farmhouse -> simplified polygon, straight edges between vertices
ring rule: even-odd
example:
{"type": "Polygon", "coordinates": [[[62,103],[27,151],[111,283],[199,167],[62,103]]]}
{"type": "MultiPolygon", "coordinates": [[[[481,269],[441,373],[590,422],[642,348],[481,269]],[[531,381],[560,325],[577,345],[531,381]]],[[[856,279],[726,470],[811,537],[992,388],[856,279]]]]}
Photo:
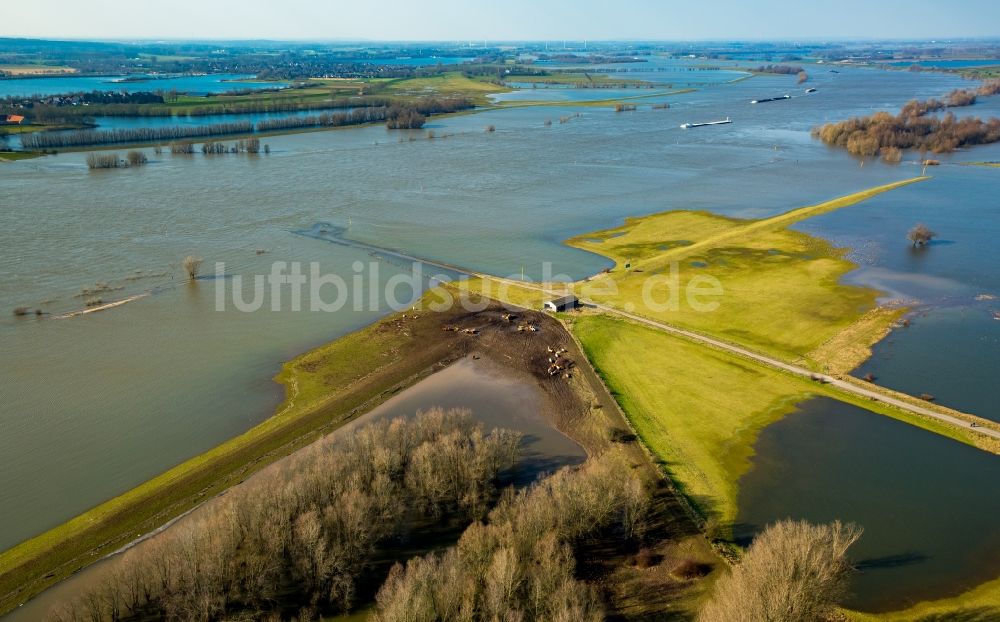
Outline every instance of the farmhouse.
{"type": "Polygon", "coordinates": [[[544,311],[558,312],[573,309],[578,306],[578,299],[573,295],[567,295],[562,297],[546,301],[543,306],[544,311]]]}
{"type": "Polygon", "coordinates": [[[8,115],[4,118],[4,124],[21,124],[24,120],[25,117],[21,115],[16,115],[12,114],[8,115]]]}

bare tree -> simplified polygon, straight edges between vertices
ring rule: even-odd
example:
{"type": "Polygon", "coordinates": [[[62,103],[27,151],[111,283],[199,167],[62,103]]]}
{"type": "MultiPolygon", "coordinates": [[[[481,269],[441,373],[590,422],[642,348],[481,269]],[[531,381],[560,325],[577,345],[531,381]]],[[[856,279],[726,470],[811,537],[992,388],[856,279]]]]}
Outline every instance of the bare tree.
{"type": "Polygon", "coordinates": [[[924,246],[930,242],[937,234],[922,223],[913,227],[907,234],[907,239],[911,241],[914,247],[924,246]]]}
{"type": "MultiPolygon", "coordinates": [[[[281,609],[303,606],[299,619],[314,619],[315,612],[349,610],[357,595],[356,581],[372,564],[379,546],[400,535],[405,520],[423,521],[431,515],[419,511],[430,506],[427,495],[452,518],[473,520],[480,498],[496,499],[498,471],[508,467],[520,441],[519,434],[499,429],[486,434],[467,412],[434,409],[407,420],[381,421],[362,428],[335,444],[321,441],[290,457],[285,469],[263,473],[234,489],[199,516],[188,518],[109,562],[98,582],[47,618],[61,622],[115,622],[124,619],[191,620],[278,620],[281,609]],[[419,462],[421,473],[411,472],[419,462]],[[418,481],[425,475],[430,483],[418,481]]],[[[464,579],[454,578],[449,589],[462,588],[464,579]]],[[[504,579],[502,563],[498,563],[498,582],[504,579]]],[[[462,592],[456,592],[458,606],[464,603],[462,592]]],[[[413,614],[401,619],[418,620],[413,614]]]]}
{"type": "Polygon", "coordinates": [[[848,578],[853,570],[847,559],[847,550],[861,536],[862,528],[852,525],[843,525],[839,521],[826,525],[815,525],[802,521],[785,520],[771,525],[755,539],[739,564],[716,584],[713,596],[699,614],[698,622],[757,622],[764,619],[773,622],[801,622],[833,619],[838,601],[845,595],[848,578]]]}
{"type": "MultiPolygon", "coordinates": [[[[395,566],[377,596],[378,606],[372,620],[379,622],[418,622],[444,620],[484,620],[493,621],[544,620],[558,622],[594,622],[605,619],[600,601],[593,587],[576,578],[572,544],[593,533],[610,529],[626,540],[634,534],[647,503],[647,495],[625,459],[609,452],[576,469],[564,469],[526,489],[507,492],[490,515],[487,523],[474,523],[464,532],[457,545],[439,556],[433,554],[395,566]]],[[[440,456],[424,456],[422,460],[450,462],[447,441],[439,448],[440,456]]]]}
{"type": "Polygon", "coordinates": [[[192,281],[196,279],[201,266],[203,262],[203,258],[192,255],[186,256],[183,261],[183,267],[188,276],[192,281]]]}
{"type": "Polygon", "coordinates": [[[148,162],[148,158],[144,152],[132,150],[127,152],[126,156],[129,166],[140,166],[145,164],[148,162]]]}

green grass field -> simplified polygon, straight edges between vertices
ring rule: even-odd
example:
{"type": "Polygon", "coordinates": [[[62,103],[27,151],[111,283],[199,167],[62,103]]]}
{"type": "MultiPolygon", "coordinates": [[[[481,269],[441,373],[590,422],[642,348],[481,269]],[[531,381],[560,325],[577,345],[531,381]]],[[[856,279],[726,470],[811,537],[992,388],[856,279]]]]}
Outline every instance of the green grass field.
{"type": "Polygon", "coordinates": [[[761,429],[792,411],[796,404],[810,397],[813,384],[644,326],[606,316],[590,315],[577,319],[572,326],[587,355],[625,411],[637,433],[661,461],[682,490],[705,518],[715,518],[725,526],[736,518],[737,479],[749,468],[753,445],[761,429]]]}
{"type": "MultiPolygon", "coordinates": [[[[611,272],[582,284],[579,290],[586,298],[734,342],[779,358],[820,367],[834,363],[842,369],[851,362],[812,360],[811,356],[831,352],[821,347],[850,327],[870,343],[877,340],[896,316],[891,313],[866,321],[862,331],[856,324],[875,306],[878,291],[842,284],[839,279],[856,265],[844,258],[844,251],[821,239],[788,229],[790,225],[810,217],[858,203],[870,197],[925,178],[918,178],[874,188],[762,220],[738,220],[701,212],[678,211],[628,219],[622,227],[575,237],[568,244],[612,258],[617,264],[611,272]],[[700,298],[701,302],[718,302],[716,310],[704,311],[689,303],[685,293],[690,284],[707,278],[717,279],[722,288],[722,296],[700,298]],[[669,305],[671,292],[676,292],[675,305],[669,305]]],[[[867,354],[866,349],[855,355],[859,364],[867,354]]]]}
{"type": "Polygon", "coordinates": [[[34,151],[13,151],[9,152],[0,152],[0,161],[6,161],[4,162],[24,160],[40,157],[45,154],[34,151]]]}
{"type": "Polygon", "coordinates": [[[650,84],[646,81],[635,79],[618,79],[602,73],[591,74],[584,72],[553,72],[546,75],[511,75],[506,78],[509,82],[566,85],[580,87],[611,85],[623,85],[636,87],[650,84]]]}
{"type": "Polygon", "coordinates": [[[989,65],[991,66],[968,67],[957,70],[957,73],[967,78],[980,80],[995,79],[1000,78],[1000,65],[989,65]]]}
{"type": "Polygon", "coordinates": [[[456,71],[428,77],[406,78],[376,82],[372,84],[372,94],[408,98],[416,98],[428,96],[447,97],[465,97],[470,99],[478,105],[487,105],[491,103],[486,96],[491,93],[509,92],[510,88],[489,82],[484,79],[470,78],[460,72],[456,71]]]}

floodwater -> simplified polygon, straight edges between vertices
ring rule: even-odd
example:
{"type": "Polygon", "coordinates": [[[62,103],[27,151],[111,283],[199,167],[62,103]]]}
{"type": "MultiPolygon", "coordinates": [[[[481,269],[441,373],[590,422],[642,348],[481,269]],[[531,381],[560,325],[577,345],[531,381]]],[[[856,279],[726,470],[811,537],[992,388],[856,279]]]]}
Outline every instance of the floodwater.
{"type": "MultiPolygon", "coordinates": [[[[847,277],[848,281],[882,290],[886,299],[898,301],[912,309],[909,327],[897,330],[874,348],[874,356],[854,373],[860,377],[872,372],[878,383],[912,394],[931,393],[939,402],[1000,422],[1000,409],[993,383],[1000,358],[1000,323],[993,316],[1000,308],[1000,274],[996,271],[997,253],[996,239],[1000,236],[1000,206],[996,202],[1000,170],[976,166],[951,166],[945,171],[929,171],[935,179],[877,196],[870,201],[799,223],[797,228],[832,239],[836,245],[852,248],[849,256],[861,266],[847,277]],[[914,248],[906,239],[906,231],[922,221],[940,234],[928,247],[914,248]]],[[[1000,155],[1000,149],[991,146],[960,157],[993,159],[1000,155]]]]}
{"type": "Polygon", "coordinates": [[[12,96],[53,95],[70,93],[100,91],[127,91],[132,92],[161,90],[168,91],[173,89],[193,95],[204,95],[244,89],[263,89],[289,86],[286,82],[255,82],[252,75],[238,74],[212,74],[210,75],[150,76],[146,79],[135,79],[143,76],[110,75],[106,76],[59,76],[0,80],[0,98],[12,96]]]}
{"type": "MultiPolygon", "coordinates": [[[[97,127],[87,129],[107,130],[123,129],[203,126],[217,124],[245,122],[256,123],[267,120],[312,116],[318,116],[325,113],[330,114],[351,112],[354,107],[329,109],[273,112],[261,112],[232,114],[159,116],[141,117],[99,116],[87,119],[87,123],[91,123],[97,127]]],[[[12,149],[22,149],[21,134],[6,136],[7,145],[12,149]]],[[[52,134],[71,134],[79,130],[53,130],[52,134]]]]}
{"type": "MultiPolygon", "coordinates": [[[[502,428],[518,431],[523,435],[516,470],[503,476],[506,484],[523,485],[534,480],[541,474],[566,466],[582,463],[587,458],[583,448],[557,430],[542,415],[544,395],[533,382],[517,379],[487,361],[465,358],[408,388],[368,413],[341,427],[317,443],[333,442],[354,430],[380,420],[414,416],[417,412],[439,407],[446,409],[469,409],[474,420],[482,424],[485,431],[502,428]]],[[[53,608],[68,601],[100,579],[98,563],[51,588],[2,619],[6,622],[38,622],[53,608]]],[[[286,458],[267,468],[282,468],[286,458]]]]}
{"type": "Polygon", "coordinates": [[[849,553],[861,571],[851,581],[852,595],[847,604],[870,612],[897,609],[920,601],[952,596],[1000,575],[1000,531],[996,527],[996,517],[1000,511],[1000,495],[995,494],[1000,472],[998,457],[889,418],[823,397],[800,404],[798,411],[763,430],[757,442],[751,470],[741,479],[737,536],[744,540],[767,524],[786,518],[823,522],[838,520],[863,526],[864,535],[849,553]]]}
{"type": "Polygon", "coordinates": [[[497,369],[495,365],[485,361],[466,358],[431,376],[379,406],[351,425],[361,425],[381,419],[409,416],[418,411],[437,406],[445,409],[468,408],[485,429],[504,428],[515,430],[523,434],[519,458],[519,472],[514,483],[523,484],[532,481],[541,473],[569,465],[582,463],[587,456],[581,446],[557,430],[542,414],[544,408],[542,392],[532,382],[514,378],[497,369]]]}
{"type": "MultiPolygon", "coordinates": [[[[625,217],[676,209],[702,209],[731,216],[760,218],[921,173],[917,165],[861,162],[810,137],[815,124],[898,107],[910,99],[941,95],[969,83],[955,76],[857,68],[810,68],[810,83],[796,86],[794,77],[762,75],[733,83],[725,73],[657,61],[621,75],[680,84],[674,73],[703,81],[694,93],[637,100],[639,110],[627,113],[561,102],[434,119],[421,131],[389,131],[380,126],[270,137],[271,155],[179,156],[152,153],[147,167],[89,172],[82,152],[0,165],[0,300],[6,309],[0,316],[0,549],[35,535],[264,420],[281,399],[281,389],[270,380],[284,360],[369,323],[390,309],[379,294],[371,306],[368,288],[337,312],[295,310],[265,287],[262,311],[216,310],[216,288],[234,279],[183,281],[180,260],[191,253],[204,257],[206,274],[220,261],[232,276],[267,275],[276,261],[320,262],[320,271],[351,280],[378,265],[377,288],[412,271],[404,261],[391,263],[360,247],[347,247],[295,234],[323,222],[342,229],[347,239],[496,275],[580,279],[610,265],[604,258],[561,245],[567,237],[620,224],[625,217]],[[14,317],[9,310],[22,305],[58,314],[81,308],[96,282],[107,282],[105,301],[145,292],[151,295],[119,308],[69,319],[14,317]],[[679,124],[733,117],[732,125],[681,130],[679,124]],[[753,106],[751,100],[786,93],[792,99],[753,106]],[[669,101],[669,110],[650,108],[669,101]]],[[[1000,295],[995,273],[998,169],[955,166],[956,162],[1000,159],[995,145],[943,157],[933,179],[798,225],[854,249],[862,268],[848,278],[884,286],[889,297],[920,298],[912,328],[898,331],[876,349],[875,372],[883,384],[937,394],[941,402],[997,417],[987,374],[1000,364],[992,300],[975,297],[1000,295]],[[941,234],[939,243],[914,256],[904,236],[907,229],[921,219],[941,234]]],[[[994,115],[1000,100],[994,97],[963,112],[994,115]]],[[[965,489],[965,480],[955,474],[950,485],[965,489]]]]}

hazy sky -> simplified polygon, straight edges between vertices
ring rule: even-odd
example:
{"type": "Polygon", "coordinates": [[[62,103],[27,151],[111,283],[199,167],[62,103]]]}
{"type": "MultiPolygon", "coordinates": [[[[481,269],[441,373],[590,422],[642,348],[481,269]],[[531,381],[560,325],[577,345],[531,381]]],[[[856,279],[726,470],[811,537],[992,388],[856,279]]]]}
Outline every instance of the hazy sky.
{"type": "Polygon", "coordinates": [[[662,39],[667,40],[702,39],[915,38],[978,37],[1000,35],[1000,0],[627,0],[170,0],[129,2],[122,0],[5,0],[0,25],[0,36],[71,38],[357,39],[420,40],[662,39]]]}

